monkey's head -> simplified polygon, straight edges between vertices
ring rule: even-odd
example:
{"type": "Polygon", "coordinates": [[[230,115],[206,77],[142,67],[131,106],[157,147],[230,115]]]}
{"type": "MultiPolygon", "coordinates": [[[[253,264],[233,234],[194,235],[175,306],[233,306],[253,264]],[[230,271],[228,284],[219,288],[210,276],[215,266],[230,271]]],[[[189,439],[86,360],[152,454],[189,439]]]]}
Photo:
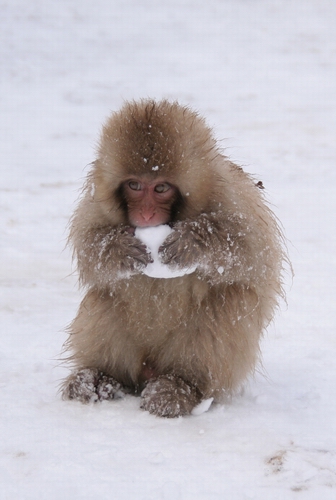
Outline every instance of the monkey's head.
{"type": "Polygon", "coordinates": [[[171,222],[193,216],[209,209],[209,201],[218,181],[218,174],[216,170],[216,158],[219,154],[210,130],[205,124],[204,120],[188,108],[166,101],[142,100],[138,102],[127,102],[120,111],[113,114],[103,128],[98,154],[93,174],[95,186],[95,199],[101,202],[113,221],[126,223],[136,226],[153,226],[171,222]]]}

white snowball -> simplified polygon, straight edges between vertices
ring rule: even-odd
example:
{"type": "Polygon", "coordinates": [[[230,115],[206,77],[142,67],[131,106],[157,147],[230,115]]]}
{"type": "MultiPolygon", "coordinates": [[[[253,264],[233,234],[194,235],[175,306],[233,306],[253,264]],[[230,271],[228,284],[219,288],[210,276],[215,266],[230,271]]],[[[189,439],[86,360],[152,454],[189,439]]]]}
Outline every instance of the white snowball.
{"type": "Polygon", "coordinates": [[[196,266],[185,269],[171,269],[166,265],[162,264],[159,258],[158,250],[162,243],[173,230],[167,225],[160,225],[160,226],[140,228],[138,226],[135,231],[135,236],[143,242],[150,252],[154,262],[147,265],[147,266],[143,271],[143,273],[150,277],[159,278],[172,278],[181,276],[195,272],[196,266]]]}

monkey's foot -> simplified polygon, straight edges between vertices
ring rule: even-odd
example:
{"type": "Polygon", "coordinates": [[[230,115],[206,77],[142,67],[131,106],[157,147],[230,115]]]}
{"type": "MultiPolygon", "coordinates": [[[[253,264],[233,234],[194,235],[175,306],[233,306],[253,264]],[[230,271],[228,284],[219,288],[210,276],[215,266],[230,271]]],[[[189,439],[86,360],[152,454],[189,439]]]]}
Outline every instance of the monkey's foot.
{"type": "Polygon", "coordinates": [[[119,399],[124,397],[126,392],[127,392],[124,387],[112,377],[105,375],[101,375],[96,389],[98,397],[100,401],[104,400],[113,399],[119,399]]]}
{"type": "Polygon", "coordinates": [[[171,375],[164,375],[154,379],[149,380],[141,395],[142,399],[141,408],[148,411],[156,416],[172,418],[190,414],[192,410],[201,400],[201,395],[196,387],[192,386],[185,382],[182,378],[171,375]]]}
{"type": "Polygon", "coordinates": [[[112,377],[105,375],[97,369],[85,368],[77,371],[70,375],[64,382],[62,394],[63,399],[77,400],[83,403],[87,403],[120,398],[124,395],[121,384],[112,377]]]}

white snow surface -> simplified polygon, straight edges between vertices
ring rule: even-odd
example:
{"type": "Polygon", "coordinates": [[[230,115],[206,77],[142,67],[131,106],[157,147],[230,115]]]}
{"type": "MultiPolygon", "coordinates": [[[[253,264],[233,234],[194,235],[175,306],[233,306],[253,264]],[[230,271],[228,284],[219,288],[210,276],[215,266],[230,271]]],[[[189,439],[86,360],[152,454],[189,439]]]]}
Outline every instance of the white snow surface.
{"type": "Polygon", "coordinates": [[[336,3],[332,0],[165,0],[98,0],[94,2],[74,0],[5,0],[0,5],[1,131],[0,231],[1,265],[0,472],[1,498],[6,500],[71,499],[165,500],[336,499],[336,335],[336,267],[335,222],[336,200],[336,3]],[[82,293],[78,291],[76,274],[72,273],[70,252],[66,247],[67,225],[96,146],[103,120],[125,100],[144,97],[177,99],[204,114],[229,156],[266,185],[265,193],[285,229],[296,278],[286,277],[288,305],[284,304],[261,344],[263,364],[243,392],[224,405],[214,405],[201,415],[169,420],[157,418],[139,409],[139,398],[131,397],[87,406],[61,399],[57,386],[70,371],[59,362],[66,326],[76,314],[82,293]]]}
{"type": "Polygon", "coordinates": [[[166,279],[178,277],[188,274],[190,274],[196,270],[196,266],[188,268],[170,268],[169,266],[162,263],[159,256],[159,248],[167,237],[173,230],[169,225],[165,224],[153,227],[137,227],[135,231],[135,236],[145,244],[152,258],[153,262],[148,264],[142,272],[149,277],[166,279]]]}

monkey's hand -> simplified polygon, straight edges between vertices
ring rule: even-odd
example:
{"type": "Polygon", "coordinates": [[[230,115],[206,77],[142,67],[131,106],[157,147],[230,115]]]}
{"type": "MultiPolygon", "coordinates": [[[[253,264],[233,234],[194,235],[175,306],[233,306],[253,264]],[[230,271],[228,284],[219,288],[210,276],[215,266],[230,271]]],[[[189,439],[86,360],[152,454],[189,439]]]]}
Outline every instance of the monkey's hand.
{"type": "Polygon", "coordinates": [[[172,233],[168,236],[159,249],[159,253],[162,263],[172,266],[172,267],[185,268],[202,265],[207,262],[207,256],[211,255],[214,243],[218,244],[218,239],[216,236],[216,229],[213,223],[205,216],[201,216],[200,218],[194,221],[188,221],[178,222],[174,227],[172,233]]]}
{"type": "Polygon", "coordinates": [[[152,261],[150,254],[145,246],[139,239],[134,236],[134,230],[126,226],[115,228],[105,227],[92,229],[83,239],[80,251],[76,252],[81,283],[86,284],[104,286],[109,285],[117,280],[139,273],[152,261]]]}
{"type": "Polygon", "coordinates": [[[212,213],[208,214],[201,214],[196,220],[187,220],[176,223],[171,234],[166,239],[158,250],[162,262],[173,268],[185,268],[196,267],[198,273],[212,283],[241,281],[250,279],[250,274],[254,269],[252,260],[249,264],[246,259],[247,249],[246,235],[248,231],[242,227],[239,215],[233,214],[212,213]]]}
{"type": "Polygon", "coordinates": [[[109,255],[107,258],[113,257],[119,268],[119,271],[123,273],[132,273],[143,270],[152,260],[151,256],[145,244],[142,243],[138,238],[134,236],[134,229],[126,227],[118,229],[111,239],[111,245],[109,251],[109,255]]]}

